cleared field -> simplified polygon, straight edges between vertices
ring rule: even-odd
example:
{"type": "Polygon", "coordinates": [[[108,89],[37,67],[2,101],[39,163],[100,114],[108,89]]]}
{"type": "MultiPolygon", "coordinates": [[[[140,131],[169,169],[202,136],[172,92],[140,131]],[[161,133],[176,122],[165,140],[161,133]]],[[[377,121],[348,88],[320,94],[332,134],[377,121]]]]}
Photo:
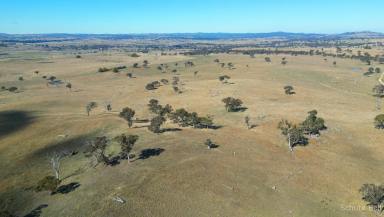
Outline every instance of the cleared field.
{"type": "MultiPolygon", "coordinates": [[[[265,62],[263,55],[250,56],[228,54],[204,56],[161,56],[151,52],[135,59],[123,53],[83,54],[80,60],[69,54],[42,54],[36,59],[25,57],[25,59],[4,58],[0,60],[0,86],[15,86],[20,88],[20,93],[0,92],[0,196],[2,206],[20,215],[25,215],[40,205],[47,204],[40,216],[106,216],[110,217],[129,216],[237,216],[241,217],[308,216],[375,216],[365,205],[358,190],[365,183],[381,183],[384,178],[384,161],[383,132],[374,128],[373,119],[377,114],[375,98],[371,94],[372,87],[377,84],[378,75],[368,77],[362,76],[368,66],[358,61],[337,58],[337,67],[332,65],[333,59],[326,61],[317,56],[287,56],[287,65],[280,64],[282,56],[271,56],[272,63],[265,62]],[[113,167],[98,166],[94,168],[90,166],[90,158],[86,158],[82,152],[63,161],[63,184],[77,182],[81,185],[71,193],[51,195],[47,192],[36,193],[30,189],[41,177],[52,174],[47,156],[52,151],[66,148],[82,150],[88,140],[97,136],[106,135],[111,138],[122,133],[140,135],[133,151],[138,156],[141,150],[149,148],[164,149],[159,155],[130,162],[124,161],[113,167]],[[117,116],[123,107],[133,108],[140,119],[152,117],[146,106],[152,97],[162,103],[213,117],[215,124],[223,126],[217,130],[184,128],[179,131],[156,134],[149,132],[144,124],[135,124],[136,128],[128,128],[126,121],[117,116]],[[290,153],[285,139],[277,128],[278,122],[283,118],[296,122],[304,121],[308,111],[315,109],[325,119],[328,129],[318,138],[312,138],[307,146],[295,148],[294,153],[290,153]],[[159,89],[152,91],[144,90],[147,83],[164,78],[170,80],[177,74],[184,84],[182,94],[174,93],[171,85],[162,85],[159,89]],[[248,109],[243,112],[227,113],[221,100],[229,96],[240,98],[248,109]],[[43,75],[54,76],[73,85],[71,92],[63,85],[59,87],[47,86],[43,75]],[[98,67],[114,67],[121,65],[130,66],[119,73],[108,72],[98,73],[98,67]],[[93,100],[100,105],[87,116],[84,105],[93,100]],[[232,62],[236,67],[232,70],[222,68],[213,61],[217,58],[224,63],[232,62]],[[203,144],[209,137],[220,146],[209,151],[203,144]],[[288,84],[294,86],[296,95],[286,96],[282,87],[288,84]],[[248,114],[256,127],[249,131],[244,124],[244,118],[248,114]],[[150,61],[150,68],[131,68],[132,63],[150,61]],[[217,79],[221,74],[230,76],[230,84],[223,84],[217,79]],[[162,63],[168,63],[169,69],[165,74],[155,68],[162,63]],[[112,200],[115,195],[126,199],[126,204],[119,204],[112,200]],[[195,67],[185,68],[183,63],[188,60],[195,62],[195,67]],[[112,103],[112,112],[106,112],[103,106],[107,103],[112,103]],[[126,72],[132,72],[135,78],[127,78],[126,72]],[[351,207],[365,209],[352,211],[351,207]],[[22,74],[24,81],[17,81],[22,74]],[[39,70],[39,75],[34,74],[34,70],[39,70]]],[[[117,153],[119,148],[112,146],[108,152],[117,153]]],[[[168,122],[164,126],[175,127],[172,123],[168,122]]]]}

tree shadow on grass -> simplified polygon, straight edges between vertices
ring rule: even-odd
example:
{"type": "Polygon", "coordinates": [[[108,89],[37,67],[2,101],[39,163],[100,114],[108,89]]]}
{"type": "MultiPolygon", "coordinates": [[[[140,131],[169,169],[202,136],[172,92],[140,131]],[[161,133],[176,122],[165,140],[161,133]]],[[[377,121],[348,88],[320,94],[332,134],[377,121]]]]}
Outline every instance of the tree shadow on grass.
{"type": "Polygon", "coordinates": [[[22,129],[26,127],[31,124],[34,120],[35,118],[32,114],[32,112],[22,111],[16,111],[10,110],[12,111],[1,111],[0,114],[0,138],[7,135],[22,129]]]}
{"type": "Polygon", "coordinates": [[[42,208],[43,209],[47,207],[49,206],[47,204],[43,204],[39,206],[23,217],[37,217],[41,216],[42,212],[42,208]]]}
{"type": "Polygon", "coordinates": [[[79,152],[84,151],[88,148],[87,141],[89,141],[92,137],[93,139],[93,134],[85,134],[60,141],[50,144],[46,145],[46,146],[35,151],[30,154],[30,157],[35,158],[41,159],[41,157],[46,157],[52,154],[53,153],[67,153],[67,154],[79,152]]]}
{"type": "Polygon", "coordinates": [[[140,154],[138,159],[144,160],[154,156],[158,156],[163,152],[166,150],[162,148],[150,148],[142,150],[140,154]]]}
{"type": "Polygon", "coordinates": [[[108,164],[106,165],[110,166],[114,166],[119,165],[121,160],[122,160],[121,156],[117,155],[118,156],[113,156],[108,159],[108,164]]]}
{"type": "Polygon", "coordinates": [[[141,128],[148,128],[149,125],[144,125],[142,126],[133,126],[132,128],[138,129],[141,128]]]}
{"type": "Polygon", "coordinates": [[[215,149],[219,147],[220,146],[216,144],[212,144],[209,149],[215,149]]]}
{"type": "Polygon", "coordinates": [[[169,132],[173,132],[182,131],[182,129],[178,128],[163,128],[165,129],[161,129],[160,132],[160,133],[169,132]]]}
{"type": "Polygon", "coordinates": [[[138,119],[133,122],[135,123],[148,123],[151,121],[148,119],[138,119]]]}
{"type": "Polygon", "coordinates": [[[63,185],[57,188],[57,190],[52,194],[59,194],[57,193],[63,194],[67,194],[73,191],[79,187],[80,187],[80,184],[77,182],[73,182],[66,185],[63,185]]]}
{"type": "Polygon", "coordinates": [[[247,110],[249,108],[245,107],[241,107],[237,108],[233,111],[236,112],[243,112],[247,110]]]}
{"type": "MultiPolygon", "coordinates": [[[[34,170],[39,170],[39,168],[46,168],[49,164],[49,160],[52,155],[57,154],[61,154],[65,156],[65,158],[69,158],[73,157],[78,153],[83,153],[87,158],[88,149],[90,149],[89,141],[93,138],[96,133],[87,134],[76,136],[48,144],[43,147],[32,152],[25,157],[25,160],[29,162],[29,164],[27,164],[21,168],[21,171],[34,170]]],[[[83,165],[82,167],[78,168],[74,171],[64,177],[64,179],[84,173],[89,167],[89,165],[83,165]]]]}
{"type": "MultiPolygon", "coordinates": [[[[207,127],[207,129],[211,129],[216,130],[220,129],[224,126],[218,125],[215,125],[207,127]]],[[[203,129],[203,128],[202,127],[202,129],[203,129]]]]}
{"type": "Polygon", "coordinates": [[[253,129],[259,126],[257,124],[253,124],[249,126],[249,129],[253,129]]]}

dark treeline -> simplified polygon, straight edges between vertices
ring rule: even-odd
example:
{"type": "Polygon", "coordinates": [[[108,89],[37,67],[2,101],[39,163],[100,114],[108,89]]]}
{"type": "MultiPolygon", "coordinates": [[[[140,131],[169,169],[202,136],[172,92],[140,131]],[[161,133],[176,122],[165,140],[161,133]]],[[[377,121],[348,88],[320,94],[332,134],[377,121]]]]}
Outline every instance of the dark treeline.
{"type": "Polygon", "coordinates": [[[303,55],[314,56],[314,55],[326,57],[342,58],[359,60],[366,63],[370,65],[372,61],[381,62],[379,63],[384,63],[384,57],[379,55],[373,56],[366,52],[362,55],[360,52],[356,55],[344,53],[327,53],[322,49],[314,50],[314,49],[307,51],[286,50],[272,49],[254,49],[246,50],[224,49],[202,49],[199,50],[184,52],[181,54],[188,55],[206,55],[220,53],[226,53],[239,54],[250,55],[252,58],[256,55],[287,55],[296,56],[303,55]]]}
{"type": "Polygon", "coordinates": [[[269,49],[263,49],[259,50],[251,50],[239,52],[240,53],[252,56],[256,54],[272,55],[270,54],[278,55],[282,54],[283,55],[292,55],[290,56],[307,55],[312,56],[316,55],[326,57],[342,58],[359,60],[363,62],[366,62],[369,66],[371,61],[375,61],[377,62],[384,63],[384,57],[377,55],[373,56],[368,53],[360,54],[356,55],[344,53],[336,53],[338,54],[324,52],[323,49],[319,50],[301,51],[283,50],[273,49],[275,50],[269,49]]]}

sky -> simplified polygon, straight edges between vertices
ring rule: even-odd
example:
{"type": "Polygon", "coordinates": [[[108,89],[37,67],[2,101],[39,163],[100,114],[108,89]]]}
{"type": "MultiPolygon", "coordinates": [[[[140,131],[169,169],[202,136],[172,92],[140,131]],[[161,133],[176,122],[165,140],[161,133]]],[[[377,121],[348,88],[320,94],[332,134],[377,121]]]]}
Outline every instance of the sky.
{"type": "Polygon", "coordinates": [[[112,34],[135,33],[176,33],[209,32],[250,33],[283,31],[288,32],[321,33],[339,33],[353,31],[369,31],[384,32],[384,0],[0,0],[0,32],[21,34],[30,33],[108,33],[112,34]]]}

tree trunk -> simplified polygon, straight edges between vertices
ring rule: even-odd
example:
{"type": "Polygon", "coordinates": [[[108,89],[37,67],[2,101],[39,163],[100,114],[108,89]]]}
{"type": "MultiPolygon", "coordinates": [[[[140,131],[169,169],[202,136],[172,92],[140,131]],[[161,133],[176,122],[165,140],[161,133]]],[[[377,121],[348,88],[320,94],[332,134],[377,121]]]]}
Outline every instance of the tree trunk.
{"type": "Polygon", "coordinates": [[[293,148],[291,142],[291,137],[289,132],[288,134],[288,145],[291,152],[293,151],[293,148]]]}
{"type": "Polygon", "coordinates": [[[59,176],[59,171],[57,170],[55,170],[55,176],[58,181],[60,177],[59,176]]]}
{"type": "Polygon", "coordinates": [[[51,165],[55,175],[55,178],[59,180],[60,176],[59,177],[60,167],[60,156],[56,155],[58,156],[52,156],[51,159],[51,165]]]}
{"type": "Polygon", "coordinates": [[[377,110],[381,110],[381,104],[380,97],[376,97],[376,108],[377,110]]]}

